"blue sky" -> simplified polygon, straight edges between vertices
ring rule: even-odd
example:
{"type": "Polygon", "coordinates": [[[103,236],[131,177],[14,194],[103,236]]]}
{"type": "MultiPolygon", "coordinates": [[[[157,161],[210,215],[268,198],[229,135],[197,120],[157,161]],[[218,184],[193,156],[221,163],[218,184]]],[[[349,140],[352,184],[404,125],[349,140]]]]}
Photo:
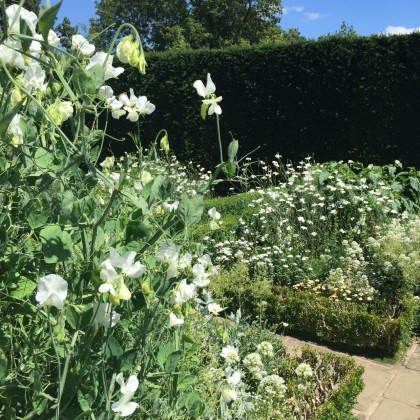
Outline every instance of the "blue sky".
{"type": "MultiPolygon", "coordinates": [[[[315,38],[328,33],[333,33],[339,29],[343,20],[353,26],[359,35],[365,35],[385,33],[408,32],[420,27],[420,0],[295,0],[283,0],[284,12],[280,26],[285,29],[293,27],[298,28],[304,37],[315,38]]],[[[64,0],[59,15],[59,22],[65,16],[69,17],[72,24],[84,23],[89,24],[89,18],[94,17],[95,11],[94,0],[64,0]]],[[[51,4],[55,4],[56,0],[51,0],[51,4]]]]}

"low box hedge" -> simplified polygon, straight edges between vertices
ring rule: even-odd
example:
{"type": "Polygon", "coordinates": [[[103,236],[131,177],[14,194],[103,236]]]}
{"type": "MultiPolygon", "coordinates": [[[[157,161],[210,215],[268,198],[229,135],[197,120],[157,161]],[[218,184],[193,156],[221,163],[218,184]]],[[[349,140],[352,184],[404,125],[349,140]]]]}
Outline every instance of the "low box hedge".
{"type": "Polygon", "coordinates": [[[406,295],[401,305],[402,309],[398,318],[392,318],[387,314],[369,309],[368,305],[350,302],[335,301],[308,291],[298,291],[283,287],[275,287],[268,306],[267,317],[271,324],[288,323],[287,332],[334,344],[352,351],[366,353],[371,353],[377,356],[395,357],[407,348],[411,340],[411,335],[414,328],[416,313],[416,304],[412,295],[406,295]]]}

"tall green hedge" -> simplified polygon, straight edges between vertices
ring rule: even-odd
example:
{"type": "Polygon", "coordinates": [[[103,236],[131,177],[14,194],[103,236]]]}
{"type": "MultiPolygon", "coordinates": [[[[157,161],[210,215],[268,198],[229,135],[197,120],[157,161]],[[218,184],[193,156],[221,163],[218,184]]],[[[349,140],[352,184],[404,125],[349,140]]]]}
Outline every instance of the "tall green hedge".
{"type": "MultiPolygon", "coordinates": [[[[195,161],[209,167],[211,162],[217,163],[215,121],[203,121],[200,116],[200,99],[192,85],[197,78],[205,81],[209,71],[217,87],[216,93],[223,96],[221,126],[224,143],[228,144],[231,132],[240,142],[240,155],[260,147],[257,156],[270,159],[277,151],[286,159],[296,160],[313,154],[318,161],[346,159],[359,160],[366,163],[388,163],[396,158],[411,166],[420,166],[420,33],[403,36],[377,36],[352,39],[334,38],[316,42],[312,41],[288,46],[276,45],[264,45],[257,47],[238,47],[221,50],[202,50],[160,53],[152,53],[147,56],[148,72],[144,77],[129,69],[115,83],[116,91],[121,92],[132,87],[137,94],[146,95],[156,106],[156,111],[142,122],[142,140],[146,145],[162,127],[169,131],[171,146],[180,159],[195,161]]],[[[133,127],[129,122],[113,120],[111,129],[119,138],[133,127]]],[[[126,147],[119,142],[115,147],[126,147]]]]}

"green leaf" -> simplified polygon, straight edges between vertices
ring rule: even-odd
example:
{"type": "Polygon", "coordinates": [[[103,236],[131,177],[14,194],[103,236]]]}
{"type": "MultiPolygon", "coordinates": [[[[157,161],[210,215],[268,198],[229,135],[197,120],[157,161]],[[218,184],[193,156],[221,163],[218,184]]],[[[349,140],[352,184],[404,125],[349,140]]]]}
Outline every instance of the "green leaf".
{"type": "MultiPolygon", "coordinates": [[[[20,19],[20,34],[25,36],[32,37],[33,36],[31,31],[28,25],[24,19],[20,19]]],[[[23,52],[27,52],[32,42],[32,39],[20,38],[22,49],[23,52]]]]}
{"type": "Polygon", "coordinates": [[[165,370],[167,373],[171,373],[175,372],[179,361],[182,355],[181,351],[177,350],[169,354],[165,362],[165,370]]]}
{"type": "Polygon", "coordinates": [[[228,162],[223,165],[223,171],[225,175],[228,179],[230,179],[234,178],[236,171],[236,164],[233,162],[228,162]]]}
{"type": "Polygon", "coordinates": [[[420,192],[420,179],[416,177],[409,177],[409,180],[411,188],[413,188],[416,192],[420,192]]]}
{"type": "Polygon", "coordinates": [[[228,160],[230,161],[234,161],[238,151],[239,143],[237,140],[233,139],[229,145],[228,148],[228,160]]]}
{"type": "Polygon", "coordinates": [[[170,354],[175,351],[175,347],[174,347],[173,343],[168,343],[160,347],[159,350],[157,357],[157,361],[162,370],[163,369],[165,368],[166,361],[170,354]]]}
{"type": "Polygon", "coordinates": [[[121,346],[117,340],[112,335],[108,340],[105,351],[105,354],[107,359],[114,358],[118,359],[122,356],[123,352],[123,350],[121,346]]]}
{"type": "Polygon", "coordinates": [[[120,366],[119,370],[120,372],[131,371],[134,365],[136,357],[138,353],[138,350],[133,349],[125,352],[121,357],[119,361],[120,361],[120,366]]]}
{"type": "Polygon", "coordinates": [[[7,375],[7,360],[2,358],[0,358],[0,383],[3,383],[7,375]]]}
{"type": "Polygon", "coordinates": [[[150,207],[158,196],[160,191],[160,189],[164,181],[164,178],[161,174],[154,179],[151,187],[150,194],[148,200],[149,207],[150,207]]]}
{"type": "Polygon", "coordinates": [[[90,411],[91,407],[95,400],[95,396],[88,393],[84,394],[79,389],[77,393],[77,398],[81,409],[85,412],[90,411]]]}
{"type": "Polygon", "coordinates": [[[48,205],[46,207],[41,200],[35,200],[30,208],[30,213],[27,218],[27,221],[31,229],[36,229],[46,224],[49,218],[50,214],[50,209],[48,205]]]}
{"type": "Polygon", "coordinates": [[[322,171],[319,175],[318,180],[321,185],[326,181],[331,174],[327,171],[322,171]]]}
{"type": "Polygon", "coordinates": [[[5,252],[7,247],[8,237],[6,230],[2,227],[0,227],[0,257],[4,256],[5,252]]]}
{"type": "Polygon", "coordinates": [[[197,377],[189,375],[186,375],[181,377],[178,383],[177,389],[181,391],[181,390],[185,390],[187,387],[197,382],[197,377]]]}
{"type": "Polygon", "coordinates": [[[184,192],[181,196],[180,203],[178,209],[178,213],[183,222],[184,222],[185,226],[189,226],[193,224],[198,223],[201,219],[203,213],[204,207],[203,195],[197,195],[191,198],[184,192]]]}
{"type": "Polygon", "coordinates": [[[39,168],[46,169],[50,168],[54,160],[54,154],[47,150],[42,148],[38,148],[35,153],[34,159],[36,164],[39,168]]]}
{"type": "Polygon", "coordinates": [[[37,286],[37,283],[25,277],[21,277],[17,283],[17,288],[13,290],[10,294],[13,298],[21,299],[25,298],[33,293],[33,292],[37,286]]]}
{"type": "Polygon", "coordinates": [[[138,241],[139,240],[148,238],[151,235],[152,231],[150,226],[148,223],[144,223],[137,221],[130,221],[127,223],[126,232],[126,242],[138,241]]]}
{"type": "Polygon", "coordinates": [[[80,318],[80,314],[76,312],[76,311],[73,307],[69,306],[67,306],[66,309],[66,320],[71,327],[76,330],[78,327],[79,320],[80,318]]]}
{"type": "Polygon", "coordinates": [[[44,257],[45,262],[50,263],[64,262],[71,258],[73,245],[70,235],[66,232],[61,229],[59,225],[50,225],[41,230],[40,235],[42,246],[42,250],[44,257]]]}
{"type": "Polygon", "coordinates": [[[193,356],[196,352],[198,347],[197,344],[193,339],[186,335],[183,335],[182,338],[182,344],[184,352],[187,356],[193,356]]]}
{"type": "Polygon", "coordinates": [[[96,94],[98,89],[102,86],[104,79],[104,70],[102,64],[97,64],[85,71],[84,69],[77,67],[74,68],[73,75],[73,80],[76,92],[77,92],[87,104],[91,103],[94,98],[96,94]]]}
{"type": "Polygon", "coordinates": [[[199,394],[195,391],[189,393],[186,397],[185,402],[185,406],[188,411],[189,415],[197,418],[201,413],[203,411],[204,407],[203,401],[201,399],[199,394]]]}
{"type": "Polygon", "coordinates": [[[38,27],[39,31],[43,37],[46,42],[48,41],[48,35],[50,30],[53,26],[59,10],[63,1],[61,0],[53,6],[51,8],[48,2],[42,6],[40,10],[40,14],[38,22],[38,27]]]}
{"type": "Polygon", "coordinates": [[[6,137],[6,133],[8,128],[14,117],[18,112],[20,110],[22,103],[22,101],[17,104],[9,111],[3,115],[0,119],[0,139],[4,139],[6,137]]]}

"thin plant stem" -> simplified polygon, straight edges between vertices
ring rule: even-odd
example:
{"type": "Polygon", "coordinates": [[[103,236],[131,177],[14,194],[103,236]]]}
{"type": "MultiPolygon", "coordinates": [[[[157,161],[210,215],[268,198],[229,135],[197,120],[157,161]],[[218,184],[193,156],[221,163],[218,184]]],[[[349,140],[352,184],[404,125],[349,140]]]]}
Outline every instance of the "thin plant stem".
{"type": "Polygon", "coordinates": [[[217,132],[218,141],[220,157],[220,163],[222,164],[224,163],[222,145],[221,140],[220,129],[219,116],[220,115],[216,114],[216,118],[217,132]]]}
{"type": "Polygon", "coordinates": [[[59,391],[57,398],[55,419],[58,420],[60,419],[60,414],[61,390],[62,376],[61,365],[60,356],[59,356],[55,341],[51,324],[50,315],[50,308],[47,309],[48,316],[48,320],[50,335],[54,351],[56,356],[58,369],[58,373],[59,391]]]}

